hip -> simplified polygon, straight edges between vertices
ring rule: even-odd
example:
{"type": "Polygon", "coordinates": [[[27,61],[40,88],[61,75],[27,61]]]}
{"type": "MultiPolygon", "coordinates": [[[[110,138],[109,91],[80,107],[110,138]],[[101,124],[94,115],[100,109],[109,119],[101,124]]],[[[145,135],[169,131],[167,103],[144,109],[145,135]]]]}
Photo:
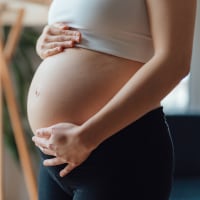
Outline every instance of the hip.
{"type": "MultiPolygon", "coordinates": [[[[59,172],[65,165],[46,168],[53,178],[57,180],[61,187],[65,190],[69,188],[73,188],[78,191],[83,190],[88,186],[91,189],[90,187],[96,185],[100,188],[107,187],[112,195],[117,195],[115,199],[122,195],[122,199],[127,195],[127,199],[131,197],[137,199],[145,199],[149,198],[159,200],[168,199],[169,197],[173,180],[173,146],[169,130],[162,108],[157,108],[143,116],[138,120],[117,133],[105,141],[95,149],[86,161],[76,168],[64,178],[59,177],[59,172]]],[[[42,160],[50,157],[42,154],[42,160]]]]}

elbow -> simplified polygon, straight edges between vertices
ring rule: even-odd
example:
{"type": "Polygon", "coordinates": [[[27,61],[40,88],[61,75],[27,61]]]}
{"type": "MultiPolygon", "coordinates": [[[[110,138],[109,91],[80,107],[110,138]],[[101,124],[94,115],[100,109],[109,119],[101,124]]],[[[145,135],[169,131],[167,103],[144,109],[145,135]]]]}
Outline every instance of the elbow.
{"type": "Polygon", "coordinates": [[[190,72],[191,66],[191,57],[182,57],[182,59],[176,61],[177,68],[181,77],[182,78],[186,77],[190,72]]]}
{"type": "Polygon", "coordinates": [[[183,68],[182,72],[183,70],[182,74],[183,78],[187,76],[188,74],[189,76],[190,70],[190,64],[189,64],[187,65],[186,65],[181,68],[183,68]]]}
{"type": "Polygon", "coordinates": [[[189,75],[190,71],[190,64],[189,62],[185,62],[183,61],[179,62],[175,61],[176,62],[172,62],[171,65],[170,70],[172,74],[173,72],[173,74],[172,78],[173,76],[175,80],[180,81],[188,75],[189,75]]]}
{"type": "Polygon", "coordinates": [[[155,59],[156,57],[158,61],[159,59],[161,63],[166,63],[162,66],[166,67],[167,66],[166,70],[167,69],[171,71],[169,72],[172,73],[175,75],[175,74],[180,77],[180,79],[185,77],[186,76],[190,73],[191,63],[191,54],[187,54],[179,52],[181,51],[176,51],[176,53],[172,52],[168,53],[164,52],[165,53],[161,52],[155,54],[155,59]],[[180,53],[177,53],[178,52],[180,53]]]}

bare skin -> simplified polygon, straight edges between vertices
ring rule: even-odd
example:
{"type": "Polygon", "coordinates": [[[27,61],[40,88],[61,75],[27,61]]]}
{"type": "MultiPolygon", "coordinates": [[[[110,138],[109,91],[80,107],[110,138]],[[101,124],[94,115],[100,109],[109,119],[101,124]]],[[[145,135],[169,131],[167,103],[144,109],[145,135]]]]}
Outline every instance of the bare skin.
{"type": "MultiPolygon", "coordinates": [[[[36,48],[37,52],[43,60],[36,72],[34,76],[29,90],[28,101],[28,117],[33,133],[36,134],[36,129],[43,127],[49,127],[53,128],[53,132],[57,139],[52,140],[57,140],[58,146],[61,148],[60,141],[66,141],[69,145],[69,132],[67,132],[67,139],[65,140],[66,135],[64,133],[66,128],[72,130],[71,137],[72,141],[76,140],[79,147],[79,152],[86,152],[85,157],[80,155],[80,160],[86,159],[93,149],[88,149],[82,142],[77,140],[78,138],[79,136],[74,133],[72,128],[76,125],[79,126],[83,124],[109,102],[110,100],[123,86],[143,64],[138,62],[125,59],[84,49],[76,48],[76,43],[81,42],[81,33],[69,29],[66,24],[62,23],[45,27],[43,32],[38,41],[36,48]],[[51,126],[56,124],[55,129],[51,126]]],[[[33,139],[43,152],[52,155],[61,155],[62,153],[59,148],[59,152],[48,151],[49,149],[39,145],[40,141],[37,142],[35,136],[33,139]]],[[[55,141],[50,146],[56,148],[55,141]]],[[[65,162],[60,156],[60,162],[65,162]]],[[[72,151],[75,147],[69,146],[72,151]]],[[[74,156],[71,156],[73,162],[74,156]]],[[[63,150],[66,149],[65,144],[63,150]]],[[[44,141],[50,137],[48,136],[44,141]]]]}
{"type": "MultiPolygon", "coordinates": [[[[55,158],[47,160],[43,163],[47,166],[52,166],[65,163],[69,164],[61,171],[60,176],[66,176],[69,172],[82,163],[99,144],[121,129],[137,119],[149,111],[157,107],[162,99],[176,86],[179,81],[189,73],[193,38],[196,4],[195,0],[188,1],[179,0],[175,1],[171,0],[147,0],[147,2],[155,50],[155,54],[150,61],[143,65],[137,66],[130,62],[124,68],[123,59],[119,59],[110,66],[113,72],[122,68],[124,74],[128,73],[130,75],[123,75],[124,78],[113,93],[113,88],[109,86],[108,92],[112,93],[102,105],[87,119],[83,123],[77,124],[73,122],[66,121],[44,128],[40,129],[36,131],[33,140],[38,147],[46,154],[55,155],[55,158]],[[59,138],[64,138],[66,142],[61,143],[59,138]],[[116,69],[116,63],[119,66],[116,69]]],[[[110,75],[107,85],[112,84],[116,76],[110,75]]],[[[97,58],[100,63],[101,60],[101,53],[97,58]]],[[[92,77],[88,75],[88,80],[92,77]]],[[[107,75],[107,70],[104,74],[107,75]]],[[[99,83],[104,83],[103,80],[99,83]]],[[[116,86],[114,82],[113,87],[116,86]]]]}
{"type": "Polygon", "coordinates": [[[85,49],[75,48],[69,48],[53,56],[46,58],[39,66],[35,74],[30,87],[28,98],[28,114],[31,127],[34,133],[37,128],[49,126],[53,124],[66,121],[72,123],[80,125],[87,121],[92,116],[100,110],[117,92],[127,81],[138,70],[142,64],[137,62],[127,60],[108,55],[90,51],[85,49]]]}

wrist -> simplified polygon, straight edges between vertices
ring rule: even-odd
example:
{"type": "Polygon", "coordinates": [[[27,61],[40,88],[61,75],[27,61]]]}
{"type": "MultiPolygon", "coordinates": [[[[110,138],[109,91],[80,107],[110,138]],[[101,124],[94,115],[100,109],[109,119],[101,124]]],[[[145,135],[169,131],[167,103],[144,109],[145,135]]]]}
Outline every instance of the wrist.
{"type": "Polygon", "coordinates": [[[87,123],[85,123],[80,126],[81,130],[80,135],[80,137],[86,148],[92,150],[96,149],[103,141],[104,140],[100,137],[99,136],[98,131],[93,128],[92,126],[87,123]]]}

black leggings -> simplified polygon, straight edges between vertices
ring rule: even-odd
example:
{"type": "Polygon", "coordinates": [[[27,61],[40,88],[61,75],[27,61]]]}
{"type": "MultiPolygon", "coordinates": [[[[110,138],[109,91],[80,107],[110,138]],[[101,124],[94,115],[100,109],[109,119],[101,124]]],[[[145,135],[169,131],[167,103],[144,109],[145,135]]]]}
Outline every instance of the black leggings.
{"type": "MultiPolygon", "coordinates": [[[[169,131],[162,108],[161,107],[148,113],[138,120],[114,135],[100,145],[97,149],[93,151],[89,158],[83,163],[69,174],[63,178],[59,177],[59,171],[66,165],[61,165],[53,167],[45,167],[41,164],[39,176],[39,200],[124,200],[169,200],[173,177],[173,147],[169,131]]],[[[41,153],[42,160],[50,157],[41,153]]]]}

